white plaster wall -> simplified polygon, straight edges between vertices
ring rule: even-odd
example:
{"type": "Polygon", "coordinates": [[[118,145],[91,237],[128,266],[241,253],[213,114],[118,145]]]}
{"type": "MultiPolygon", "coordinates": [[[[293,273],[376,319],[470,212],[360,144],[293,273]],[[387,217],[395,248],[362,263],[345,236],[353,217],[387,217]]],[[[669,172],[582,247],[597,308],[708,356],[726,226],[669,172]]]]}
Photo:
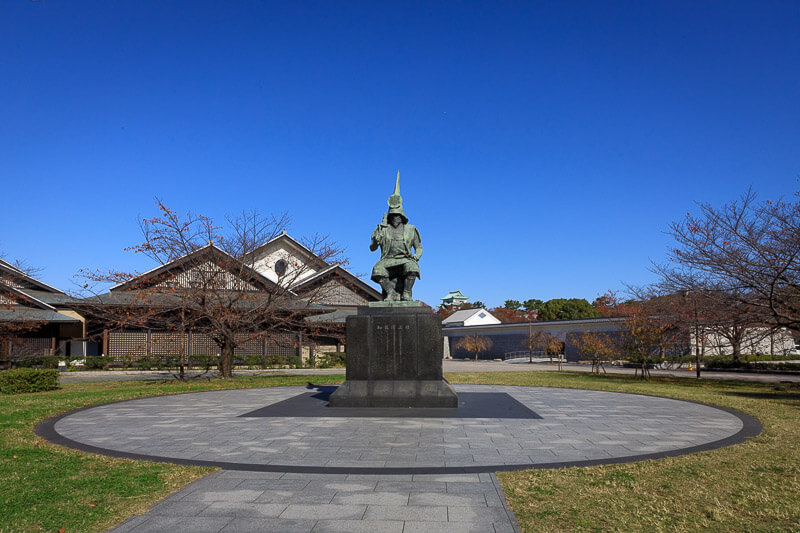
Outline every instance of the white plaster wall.
{"type": "Polygon", "coordinates": [[[302,257],[286,248],[282,246],[271,250],[267,250],[256,259],[253,266],[255,270],[266,277],[270,280],[277,283],[279,278],[274,269],[274,264],[282,258],[287,264],[287,268],[286,273],[283,277],[282,282],[294,285],[316,274],[319,271],[307,265],[302,257]]]}
{"type": "Polygon", "coordinates": [[[464,326],[472,326],[492,324],[499,324],[502,322],[496,318],[488,312],[484,310],[471,316],[464,321],[464,326]],[[484,312],[486,316],[482,318],[479,315],[484,312]]]}
{"type": "MultiPolygon", "coordinates": [[[[769,335],[766,328],[753,328],[746,334],[740,350],[744,354],[757,354],[784,355],[793,351],[795,347],[795,340],[789,331],[784,329],[769,335]]],[[[704,335],[705,346],[700,348],[705,355],[730,355],[734,352],[728,340],[716,333],[710,332],[704,335]]],[[[690,348],[692,356],[696,354],[695,336],[693,330],[690,334],[690,348]]]]}

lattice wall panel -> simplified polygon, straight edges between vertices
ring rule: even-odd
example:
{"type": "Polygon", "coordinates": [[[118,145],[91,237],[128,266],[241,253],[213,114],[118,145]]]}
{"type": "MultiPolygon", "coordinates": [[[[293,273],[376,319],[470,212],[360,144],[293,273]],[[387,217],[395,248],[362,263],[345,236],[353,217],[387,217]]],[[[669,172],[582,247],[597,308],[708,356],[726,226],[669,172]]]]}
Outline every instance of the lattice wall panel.
{"type": "Polygon", "coordinates": [[[52,338],[29,338],[12,338],[8,344],[9,355],[16,356],[28,356],[49,355],[51,350],[52,342],[52,338]]]}
{"type": "Polygon", "coordinates": [[[290,334],[273,334],[268,337],[267,350],[267,355],[269,356],[288,357],[297,356],[298,352],[298,339],[296,335],[290,334]]]}
{"type": "Polygon", "coordinates": [[[235,356],[249,356],[254,355],[261,356],[263,353],[263,348],[264,342],[262,337],[258,337],[247,340],[247,336],[243,335],[241,336],[237,336],[237,343],[239,344],[234,351],[235,356]]]}
{"type": "Polygon", "coordinates": [[[109,333],[108,356],[117,362],[124,357],[137,358],[146,356],[147,352],[147,333],[135,331],[120,331],[109,333]]]}
{"type": "MultiPolygon", "coordinates": [[[[151,337],[151,355],[158,357],[159,356],[177,356],[180,354],[181,346],[181,333],[165,332],[152,332],[151,337]]],[[[188,348],[188,335],[186,335],[187,343],[184,348],[188,348]]]]}
{"type": "Polygon", "coordinates": [[[192,356],[201,355],[208,355],[215,356],[219,354],[220,350],[217,344],[208,336],[201,334],[192,334],[191,352],[192,356]]]}

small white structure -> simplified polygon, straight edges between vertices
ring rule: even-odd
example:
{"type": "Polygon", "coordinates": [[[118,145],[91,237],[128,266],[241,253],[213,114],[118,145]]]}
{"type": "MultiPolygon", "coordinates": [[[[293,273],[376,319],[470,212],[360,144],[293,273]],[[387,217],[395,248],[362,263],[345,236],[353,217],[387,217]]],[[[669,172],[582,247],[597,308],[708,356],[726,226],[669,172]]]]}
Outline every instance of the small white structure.
{"type": "Polygon", "coordinates": [[[502,323],[488,311],[481,308],[462,310],[456,312],[442,321],[442,326],[474,326],[498,324],[502,323]]]}

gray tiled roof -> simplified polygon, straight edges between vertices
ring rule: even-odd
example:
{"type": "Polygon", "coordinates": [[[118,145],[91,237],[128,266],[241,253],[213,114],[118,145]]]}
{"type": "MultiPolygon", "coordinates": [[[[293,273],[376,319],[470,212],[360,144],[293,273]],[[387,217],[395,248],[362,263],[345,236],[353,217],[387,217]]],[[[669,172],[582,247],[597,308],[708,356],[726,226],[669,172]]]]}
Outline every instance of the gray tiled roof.
{"type": "Polygon", "coordinates": [[[55,311],[41,309],[23,308],[11,307],[13,308],[0,308],[0,321],[7,322],[52,322],[75,323],[80,323],[79,319],[65,315],[55,311]]]}
{"type": "Polygon", "coordinates": [[[29,295],[47,304],[57,306],[63,306],[76,300],[73,297],[63,293],[57,293],[28,289],[22,289],[24,293],[29,295]]]}
{"type": "Polygon", "coordinates": [[[328,313],[313,316],[307,318],[307,322],[318,322],[339,323],[344,324],[347,317],[357,314],[357,310],[353,309],[341,309],[328,313]]]}
{"type": "MultiPolygon", "coordinates": [[[[75,299],[70,303],[76,308],[96,306],[119,306],[136,305],[156,307],[175,307],[181,305],[181,298],[178,292],[160,293],[152,291],[143,292],[135,290],[121,290],[81,299],[75,299]]],[[[281,307],[285,310],[304,310],[317,313],[327,311],[328,307],[312,304],[307,304],[298,298],[287,298],[281,307]]],[[[236,307],[247,308],[257,307],[269,298],[268,293],[253,292],[250,299],[236,301],[236,307]]]]}

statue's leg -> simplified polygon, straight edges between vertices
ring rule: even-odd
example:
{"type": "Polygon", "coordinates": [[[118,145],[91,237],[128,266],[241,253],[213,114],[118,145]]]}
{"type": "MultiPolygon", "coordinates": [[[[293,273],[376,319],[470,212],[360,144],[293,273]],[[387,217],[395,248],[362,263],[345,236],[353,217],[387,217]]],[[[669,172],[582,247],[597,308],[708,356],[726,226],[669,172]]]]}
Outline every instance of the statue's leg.
{"type": "Polygon", "coordinates": [[[384,301],[396,301],[400,299],[399,295],[395,289],[396,284],[394,280],[388,277],[380,279],[379,283],[381,286],[386,296],[384,301]]]}
{"type": "Polygon", "coordinates": [[[405,277],[404,284],[404,289],[402,295],[402,301],[413,301],[412,294],[412,290],[416,277],[414,274],[410,274],[405,277]]]}

